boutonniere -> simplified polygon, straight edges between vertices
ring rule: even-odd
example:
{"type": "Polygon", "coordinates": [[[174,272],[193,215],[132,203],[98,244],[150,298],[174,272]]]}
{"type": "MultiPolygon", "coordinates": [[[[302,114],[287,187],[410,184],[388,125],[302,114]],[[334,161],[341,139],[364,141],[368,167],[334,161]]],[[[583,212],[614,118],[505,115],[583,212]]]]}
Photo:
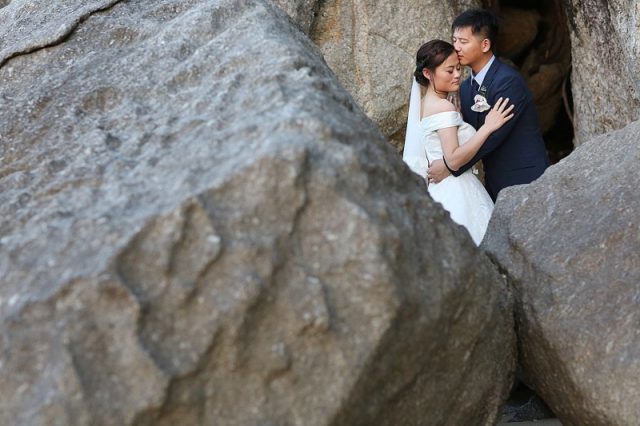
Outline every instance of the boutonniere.
{"type": "Polygon", "coordinates": [[[475,112],[483,112],[489,110],[491,107],[488,103],[486,98],[483,95],[479,94],[474,97],[474,105],[471,106],[471,110],[475,112]]]}
{"type": "Polygon", "coordinates": [[[474,98],[474,105],[470,108],[475,112],[483,112],[488,110],[492,107],[488,103],[486,98],[488,89],[486,86],[482,85],[478,91],[478,94],[474,98]]]}

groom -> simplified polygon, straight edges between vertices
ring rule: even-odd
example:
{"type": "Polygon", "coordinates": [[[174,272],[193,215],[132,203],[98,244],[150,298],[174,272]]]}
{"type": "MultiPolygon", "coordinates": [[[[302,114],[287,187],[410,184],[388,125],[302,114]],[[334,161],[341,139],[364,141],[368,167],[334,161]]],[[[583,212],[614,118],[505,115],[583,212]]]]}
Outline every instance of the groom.
{"type": "Polygon", "coordinates": [[[477,129],[483,125],[487,113],[500,97],[509,98],[510,103],[515,105],[513,118],[490,136],[474,157],[465,165],[456,170],[452,170],[441,160],[434,161],[428,171],[429,182],[439,182],[451,174],[458,177],[482,158],[485,172],[485,186],[494,203],[501,189],[509,186],[529,183],[541,176],[549,164],[532,95],[520,74],[511,67],[503,63],[494,56],[493,50],[498,28],[496,17],[491,12],[484,10],[470,10],[459,15],[452,24],[453,36],[453,43],[461,65],[470,66],[473,72],[471,78],[465,79],[460,88],[461,110],[464,120],[477,129]]]}

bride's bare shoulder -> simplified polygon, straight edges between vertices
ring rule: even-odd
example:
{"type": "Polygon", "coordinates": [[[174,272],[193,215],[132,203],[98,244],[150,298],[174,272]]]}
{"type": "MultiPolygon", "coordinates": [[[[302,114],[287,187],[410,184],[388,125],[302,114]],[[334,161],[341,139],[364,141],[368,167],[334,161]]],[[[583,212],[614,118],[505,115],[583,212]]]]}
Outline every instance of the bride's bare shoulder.
{"type": "Polygon", "coordinates": [[[423,105],[424,116],[428,116],[439,113],[446,112],[453,112],[457,111],[453,103],[446,99],[438,99],[437,101],[427,102],[423,105]]]}

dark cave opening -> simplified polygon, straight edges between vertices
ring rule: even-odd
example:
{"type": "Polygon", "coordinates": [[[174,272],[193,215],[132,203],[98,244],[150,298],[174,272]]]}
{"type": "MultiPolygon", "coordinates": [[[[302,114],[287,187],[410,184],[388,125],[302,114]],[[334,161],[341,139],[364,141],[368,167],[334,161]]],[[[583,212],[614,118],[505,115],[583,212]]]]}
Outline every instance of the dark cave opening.
{"type": "Polygon", "coordinates": [[[569,31],[565,13],[560,0],[483,0],[483,6],[495,12],[500,22],[500,33],[496,45],[496,53],[503,60],[518,69],[525,79],[534,97],[547,150],[552,165],[572,152],[574,133],[572,120],[573,108],[570,79],[571,65],[571,48],[569,31]]]}

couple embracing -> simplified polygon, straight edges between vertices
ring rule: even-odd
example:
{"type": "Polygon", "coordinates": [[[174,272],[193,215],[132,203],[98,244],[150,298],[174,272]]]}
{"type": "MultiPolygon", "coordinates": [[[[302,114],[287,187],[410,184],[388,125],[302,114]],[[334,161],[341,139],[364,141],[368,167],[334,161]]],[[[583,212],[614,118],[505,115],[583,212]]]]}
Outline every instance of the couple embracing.
{"type": "Polygon", "coordinates": [[[493,50],[498,28],[496,17],[487,10],[470,10],[459,15],[452,24],[453,44],[440,40],[433,40],[421,46],[417,53],[416,66],[411,94],[403,159],[412,170],[428,180],[428,193],[450,213],[453,221],[466,227],[477,246],[482,241],[498,194],[504,187],[529,183],[541,176],[549,164],[532,95],[520,74],[494,56],[493,50]],[[480,160],[484,162],[485,188],[472,172],[472,167],[480,160]],[[459,91],[460,111],[447,99],[449,93],[459,91]],[[472,76],[460,84],[461,66],[470,66],[472,76]]]}

